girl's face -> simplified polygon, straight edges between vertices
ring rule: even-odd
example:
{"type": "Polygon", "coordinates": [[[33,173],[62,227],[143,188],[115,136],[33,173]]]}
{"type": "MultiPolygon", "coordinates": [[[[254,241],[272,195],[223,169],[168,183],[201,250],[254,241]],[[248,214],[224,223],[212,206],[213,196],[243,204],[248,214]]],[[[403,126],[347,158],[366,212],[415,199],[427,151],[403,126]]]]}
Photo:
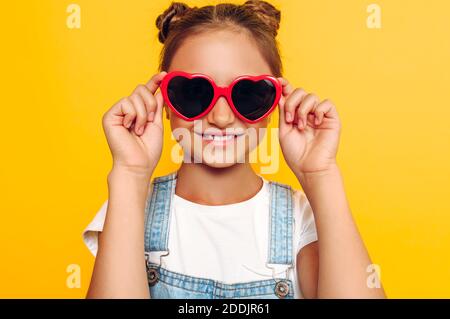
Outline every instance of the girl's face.
{"type": "MultiPolygon", "coordinates": [[[[221,96],[217,101],[212,110],[202,118],[194,121],[186,121],[180,118],[166,106],[166,111],[169,117],[173,134],[183,149],[186,159],[196,163],[200,162],[209,166],[218,168],[229,167],[237,163],[241,163],[248,160],[248,155],[258,144],[264,135],[264,130],[260,130],[267,127],[270,117],[266,118],[260,122],[251,124],[240,120],[233,112],[225,97],[221,96]],[[235,136],[230,140],[224,141],[211,141],[211,136],[204,136],[204,132],[214,134],[223,134],[230,133],[235,136]]],[[[176,70],[191,73],[201,73],[210,76],[218,86],[227,86],[237,77],[243,75],[253,75],[272,74],[268,65],[253,42],[243,33],[238,33],[225,30],[220,30],[201,34],[189,37],[177,51],[167,72],[176,70]]]]}

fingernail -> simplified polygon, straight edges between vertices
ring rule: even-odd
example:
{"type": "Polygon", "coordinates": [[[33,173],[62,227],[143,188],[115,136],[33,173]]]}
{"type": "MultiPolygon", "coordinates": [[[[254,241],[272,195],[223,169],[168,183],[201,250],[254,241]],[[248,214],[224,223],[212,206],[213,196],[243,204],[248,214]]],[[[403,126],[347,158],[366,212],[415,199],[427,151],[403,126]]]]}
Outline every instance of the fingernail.
{"type": "Polygon", "coordinates": [[[129,122],[125,124],[126,129],[127,128],[130,128],[131,124],[132,124],[130,120],[129,122]]]}
{"type": "Polygon", "coordinates": [[[152,122],[154,120],[154,116],[155,114],[156,113],[152,112],[150,113],[149,113],[148,117],[148,121],[152,122]]]}
{"type": "Polygon", "coordinates": [[[316,118],[315,120],[315,124],[318,125],[319,123],[319,118],[316,118]]]}
{"type": "Polygon", "coordinates": [[[286,112],[286,120],[289,122],[293,121],[292,120],[292,114],[290,112],[286,112]]]}

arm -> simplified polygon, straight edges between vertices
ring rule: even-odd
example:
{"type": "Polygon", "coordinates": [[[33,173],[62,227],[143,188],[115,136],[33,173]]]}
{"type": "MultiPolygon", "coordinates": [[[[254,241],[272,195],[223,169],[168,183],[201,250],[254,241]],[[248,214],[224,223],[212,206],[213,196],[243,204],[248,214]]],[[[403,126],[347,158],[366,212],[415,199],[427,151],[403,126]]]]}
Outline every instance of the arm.
{"type": "Polygon", "coordinates": [[[149,184],[147,175],[142,175],[123,170],[113,169],[108,176],[109,200],[103,232],[99,233],[98,244],[98,250],[87,298],[150,298],[146,272],[144,250],[144,212],[149,184]]]}
{"type": "MultiPolygon", "coordinates": [[[[315,218],[318,235],[318,272],[317,295],[320,298],[380,298],[385,297],[383,289],[369,288],[367,284],[368,273],[365,271],[371,262],[365,247],[354,222],[347,201],[342,178],[336,159],[341,131],[341,122],[333,102],[327,99],[322,101],[315,95],[300,88],[294,89],[286,79],[278,78],[283,87],[282,96],[279,103],[279,137],[282,150],[287,163],[299,181],[311,205],[315,218]]],[[[316,258],[309,256],[305,259],[316,258]]],[[[307,264],[315,264],[311,261],[307,264]]]]}
{"type": "Polygon", "coordinates": [[[318,278],[317,297],[322,298],[385,298],[383,288],[369,288],[366,283],[368,275],[366,269],[372,263],[352,217],[347,200],[340,170],[336,164],[328,170],[320,172],[305,174],[299,174],[298,179],[311,205],[315,218],[319,241],[318,258],[318,278]]]}
{"type": "Polygon", "coordinates": [[[162,72],[153,76],[151,80],[145,85],[139,85],[129,97],[122,99],[103,115],[103,127],[113,158],[113,167],[108,176],[109,199],[104,228],[98,239],[98,250],[87,298],[150,298],[146,272],[144,240],[144,214],[147,196],[150,188],[149,181],[161,156],[163,141],[163,131],[162,112],[164,100],[160,91],[154,95],[167,72],[162,72]]]}
{"type": "Polygon", "coordinates": [[[309,244],[302,248],[297,255],[297,274],[299,283],[299,287],[302,293],[304,298],[309,299],[317,298],[318,269],[319,258],[318,257],[318,245],[317,241],[309,244]]]}

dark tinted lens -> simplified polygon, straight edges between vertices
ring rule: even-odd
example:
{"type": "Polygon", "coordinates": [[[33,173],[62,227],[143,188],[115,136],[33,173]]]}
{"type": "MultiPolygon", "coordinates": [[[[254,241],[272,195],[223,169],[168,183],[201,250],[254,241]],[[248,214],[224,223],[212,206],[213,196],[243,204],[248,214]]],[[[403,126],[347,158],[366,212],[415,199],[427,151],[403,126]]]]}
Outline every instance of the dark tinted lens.
{"type": "Polygon", "coordinates": [[[186,117],[192,118],[201,114],[210,104],[214,95],[214,91],[212,86],[206,79],[200,78],[189,79],[182,77],[175,77],[168,83],[168,95],[169,99],[176,110],[186,117]]]}
{"type": "Polygon", "coordinates": [[[249,80],[241,80],[233,87],[232,96],[233,102],[240,114],[250,120],[255,120],[263,116],[270,109],[274,102],[276,97],[276,90],[272,82],[268,80],[263,80],[256,82],[249,80]]]}

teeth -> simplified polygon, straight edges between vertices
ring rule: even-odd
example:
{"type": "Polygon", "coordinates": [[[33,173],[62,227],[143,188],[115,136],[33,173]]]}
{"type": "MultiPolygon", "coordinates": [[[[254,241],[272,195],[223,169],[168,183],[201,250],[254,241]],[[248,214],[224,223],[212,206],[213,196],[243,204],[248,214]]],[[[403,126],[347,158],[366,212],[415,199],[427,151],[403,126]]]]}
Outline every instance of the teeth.
{"type": "Polygon", "coordinates": [[[204,134],[203,137],[203,139],[208,140],[213,140],[214,139],[212,135],[208,135],[204,134]]]}
{"type": "Polygon", "coordinates": [[[232,135],[222,135],[224,136],[219,135],[203,134],[203,139],[207,140],[222,141],[231,140],[236,136],[232,135]]]}

